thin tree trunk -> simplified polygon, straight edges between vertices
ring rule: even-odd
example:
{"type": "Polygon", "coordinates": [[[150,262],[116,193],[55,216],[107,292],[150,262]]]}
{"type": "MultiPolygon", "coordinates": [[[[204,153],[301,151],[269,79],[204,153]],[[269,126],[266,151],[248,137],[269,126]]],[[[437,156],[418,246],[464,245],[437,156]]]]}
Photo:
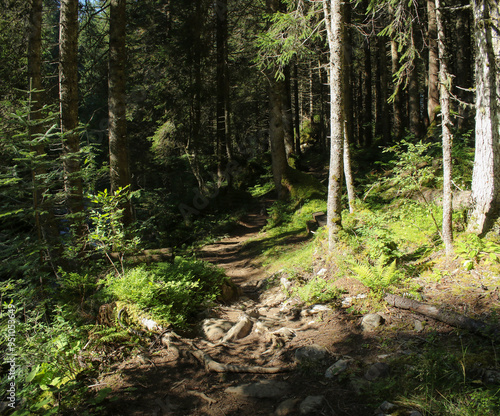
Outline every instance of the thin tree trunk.
{"type": "Polygon", "coordinates": [[[439,72],[438,39],[438,30],[436,16],[436,5],[435,0],[427,0],[428,28],[428,42],[429,46],[428,57],[428,94],[427,109],[429,121],[431,127],[436,117],[436,112],[439,105],[439,72]]]}
{"type": "Polygon", "coordinates": [[[448,72],[447,55],[445,43],[444,23],[442,17],[442,13],[440,9],[440,0],[435,0],[436,12],[436,22],[438,34],[438,48],[440,64],[439,76],[440,80],[440,94],[441,116],[443,159],[443,214],[442,233],[445,246],[445,250],[448,255],[453,253],[452,204],[452,154],[451,156],[453,138],[451,130],[450,103],[451,77],[448,72]]]}
{"type": "MultiPolygon", "coordinates": [[[[130,185],[131,179],[129,163],[126,118],[126,78],[125,74],[126,58],[126,0],[110,0],[110,27],[109,50],[109,67],[108,90],[110,169],[111,188],[112,192],[130,185]]],[[[132,208],[129,201],[124,207],[123,221],[126,226],[132,222],[132,208]]]]}
{"type": "Polygon", "coordinates": [[[78,123],[78,70],[77,65],[78,43],[78,0],[61,0],[60,11],[59,53],[60,58],[59,67],[59,83],[61,130],[63,137],[63,148],[64,156],[63,163],[65,174],[65,190],[69,200],[69,209],[72,214],[83,211],[83,198],[82,183],[80,175],[80,168],[79,153],[80,149],[79,136],[77,131],[78,123]]]}
{"type": "Polygon", "coordinates": [[[288,64],[284,69],[285,77],[284,86],[285,84],[285,92],[283,96],[283,104],[282,102],[283,110],[283,118],[284,138],[286,154],[288,159],[290,155],[294,150],[294,141],[293,120],[291,91],[290,68],[288,64]]]}
{"type": "Polygon", "coordinates": [[[298,63],[295,61],[293,65],[294,69],[294,110],[294,117],[295,139],[295,151],[297,155],[301,155],[300,140],[300,122],[299,99],[299,90],[298,67],[298,63]]]}
{"type": "Polygon", "coordinates": [[[343,93],[342,89],[344,60],[343,55],[343,26],[342,5],[340,0],[323,1],[329,49],[329,62],[330,104],[330,159],[328,189],[327,210],[327,217],[328,237],[330,250],[332,249],[336,239],[336,235],[341,227],[342,164],[343,146],[344,135],[343,131],[344,127],[343,93]]]}
{"type": "Polygon", "coordinates": [[[500,25],[500,20],[498,4],[494,4],[488,0],[473,0],[473,6],[476,46],[476,145],[472,184],[472,191],[473,209],[468,227],[469,231],[482,235],[488,231],[500,214],[500,71],[500,34],[497,29],[500,25]]]}

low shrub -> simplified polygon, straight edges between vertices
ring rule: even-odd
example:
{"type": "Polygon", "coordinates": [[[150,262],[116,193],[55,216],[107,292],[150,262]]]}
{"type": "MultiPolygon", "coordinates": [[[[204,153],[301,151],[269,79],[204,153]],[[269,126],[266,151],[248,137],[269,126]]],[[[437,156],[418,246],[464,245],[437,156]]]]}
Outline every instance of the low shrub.
{"type": "Polygon", "coordinates": [[[222,283],[227,279],[223,271],[208,263],[191,258],[176,258],[173,264],[169,263],[160,263],[149,266],[140,266],[127,270],[123,276],[109,275],[105,282],[107,296],[113,301],[120,301],[130,305],[163,324],[171,324],[178,327],[185,327],[189,323],[189,319],[195,314],[202,304],[208,300],[214,300],[219,294],[222,283]]]}

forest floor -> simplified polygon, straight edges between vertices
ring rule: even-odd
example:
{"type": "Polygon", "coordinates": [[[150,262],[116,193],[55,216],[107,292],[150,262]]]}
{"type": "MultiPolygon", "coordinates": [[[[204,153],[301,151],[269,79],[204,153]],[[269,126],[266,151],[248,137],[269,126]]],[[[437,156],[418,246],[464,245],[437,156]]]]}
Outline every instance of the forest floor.
{"type": "MultiPolygon", "coordinates": [[[[290,297],[280,281],[256,260],[255,247],[244,243],[260,234],[267,217],[256,212],[243,218],[230,236],[202,248],[197,256],[224,268],[227,274],[241,289],[240,298],[229,304],[214,305],[204,312],[205,323],[224,326],[224,322],[236,323],[246,319],[252,328],[224,342],[215,338],[208,342],[200,327],[197,332],[168,337],[166,346],[156,342],[139,354],[116,364],[98,380],[99,388],[112,388],[107,410],[109,415],[171,415],[214,416],[297,415],[301,414],[359,416],[395,413],[385,401],[399,405],[398,415],[418,415],[418,407],[399,402],[397,396],[381,397],[374,394],[410,371],[408,362],[417,367],[423,351],[430,342],[436,342],[446,351],[447,345],[452,349],[469,344],[455,328],[412,312],[388,306],[377,312],[384,324],[376,329],[361,326],[363,315],[350,312],[346,307],[305,306],[290,297]],[[264,368],[273,368],[276,373],[266,374],[264,368]],[[212,371],[220,363],[221,372],[212,371]],[[327,368],[332,374],[327,377],[327,368]]],[[[480,313],[499,300],[499,285],[486,287],[486,282],[467,283],[467,291],[456,291],[456,287],[466,283],[457,282],[452,272],[438,283],[426,285],[425,299],[437,303],[446,294],[447,305],[458,311],[480,313]]],[[[353,298],[363,299],[366,289],[347,278],[342,281],[344,303],[353,298]]],[[[491,342],[469,334],[478,344],[491,342]]],[[[444,267],[450,271],[459,266],[452,262],[444,267]]],[[[299,244],[295,236],[288,244],[299,244]]]]}

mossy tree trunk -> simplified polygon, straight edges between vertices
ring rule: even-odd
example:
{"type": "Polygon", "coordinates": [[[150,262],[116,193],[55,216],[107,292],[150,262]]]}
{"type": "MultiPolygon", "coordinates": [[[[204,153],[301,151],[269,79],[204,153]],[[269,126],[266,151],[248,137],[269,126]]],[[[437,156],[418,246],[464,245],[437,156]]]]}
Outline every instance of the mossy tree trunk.
{"type": "Polygon", "coordinates": [[[343,94],[343,68],[344,64],[343,51],[343,21],[342,4],[340,0],[330,0],[323,3],[329,50],[329,73],[330,95],[330,158],[327,207],[327,221],[329,245],[331,250],[335,242],[336,236],[341,227],[341,204],[342,184],[344,125],[343,94]]]}

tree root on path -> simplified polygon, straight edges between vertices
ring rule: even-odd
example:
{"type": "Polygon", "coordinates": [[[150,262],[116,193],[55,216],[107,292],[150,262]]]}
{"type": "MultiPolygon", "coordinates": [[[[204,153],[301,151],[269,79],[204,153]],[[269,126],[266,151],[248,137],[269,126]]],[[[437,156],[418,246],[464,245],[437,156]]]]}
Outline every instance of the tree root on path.
{"type": "Polygon", "coordinates": [[[384,300],[391,305],[401,309],[411,310],[436,320],[443,322],[452,326],[467,330],[473,333],[491,338],[498,338],[500,334],[500,329],[497,327],[493,327],[482,321],[476,320],[455,312],[445,310],[410,299],[391,294],[386,294],[384,300]]]}
{"type": "Polygon", "coordinates": [[[219,373],[224,373],[228,372],[235,373],[243,373],[266,374],[272,374],[290,371],[290,368],[280,367],[274,367],[252,366],[229,364],[223,364],[216,361],[211,358],[208,354],[201,350],[196,348],[193,344],[193,351],[191,351],[192,355],[200,361],[204,365],[206,370],[209,371],[219,373]]]}
{"type": "Polygon", "coordinates": [[[291,368],[287,367],[274,367],[252,366],[220,363],[211,358],[210,355],[203,351],[193,344],[193,342],[183,339],[173,331],[172,331],[162,337],[162,344],[167,346],[170,349],[178,350],[178,348],[172,344],[172,338],[174,338],[190,348],[190,352],[196,359],[202,363],[207,371],[219,373],[242,373],[265,374],[272,374],[291,371],[291,368]]]}

